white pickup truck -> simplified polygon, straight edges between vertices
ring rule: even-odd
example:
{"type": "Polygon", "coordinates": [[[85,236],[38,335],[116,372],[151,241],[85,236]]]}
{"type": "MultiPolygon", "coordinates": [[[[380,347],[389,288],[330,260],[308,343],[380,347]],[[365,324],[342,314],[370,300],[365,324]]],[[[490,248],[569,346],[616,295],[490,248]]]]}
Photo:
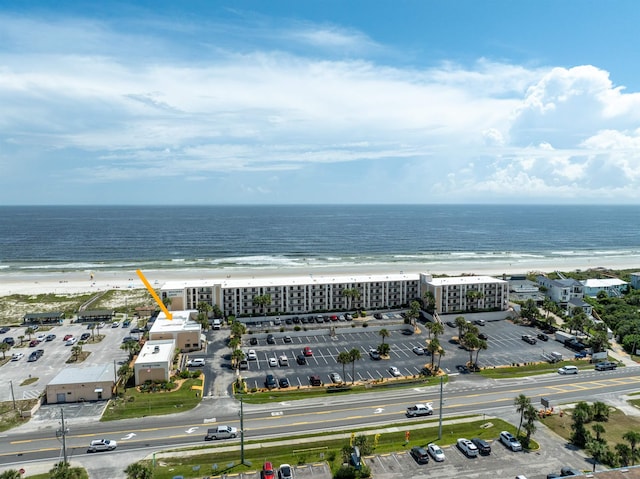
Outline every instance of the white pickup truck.
{"type": "Polygon", "coordinates": [[[406,413],[407,417],[412,417],[432,415],[433,413],[433,408],[431,402],[426,404],[416,404],[412,406],[408,407],[406,413]]]}
{"type": "Polygon", "coordinates": [[[224,439],[235,438],[237,435],[237,429],[233,427],[227,426],[217,426],[216,428],[212,428],[208,429],[207,434],[205,437],[205,441],[211,440],[224,439]]]}

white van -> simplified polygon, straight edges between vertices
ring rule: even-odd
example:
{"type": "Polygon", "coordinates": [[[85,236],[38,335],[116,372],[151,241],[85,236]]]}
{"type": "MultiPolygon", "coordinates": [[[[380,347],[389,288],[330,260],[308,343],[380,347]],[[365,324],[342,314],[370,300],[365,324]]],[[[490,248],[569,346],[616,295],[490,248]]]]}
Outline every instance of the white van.
{"type": "Polygon", "coordinates": [[[212,325],[212,329],[215,330],[220,330],[221,328],[221,321],[218,319],[214,319],[212,325]]]}
{"type": "Polygon", "coordinates": [[[575,366],[569,365],[562,367],[558,369],[558,373],[563,375],[570,374],[578,374],[579,369],[575,366]]]}

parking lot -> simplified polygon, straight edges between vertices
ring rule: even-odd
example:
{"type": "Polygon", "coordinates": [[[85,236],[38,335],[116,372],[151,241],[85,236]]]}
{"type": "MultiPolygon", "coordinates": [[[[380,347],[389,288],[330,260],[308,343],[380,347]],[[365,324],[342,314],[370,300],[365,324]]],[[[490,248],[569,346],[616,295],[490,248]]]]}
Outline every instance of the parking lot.
{"type": "MultiPolygon", "coordinates": [[[[102,341],[95,343],[82,343],[83,351],[92,353],[82,362],[76,365],[65,363],[72,355],[72,345],[66,345],[64,338],[67,334],[79,339],[83,333],[91,333],[86,324],[77,324],[66,321],[61,325],[42,327],[35,333],[31,335],[32,340],[42,334],[46,335],[55,334],[56,338],[50,341],[43,341],[30,348],[26,327],[13,328],[4,335],[16,338],[16,345],[7,352],[7,358],[16,353],[24,353],[23,357],[17,361],[10,361],[2,366],[2,372],[3,380],[7,382],[11,381],[15,400],[36,398],[44,391],[46,386],[63,368],[91,366],[114,362],[119,363],[126,360],[128,356],[126,351],[120,349],[122,338],[129,335],[129,328],[111,328],[109,324],[99,330],[100,334],[105,336],[102,341]],[[37,361],[28,362],[30,353],[41,348],[45,353],[37,361]],[[22,386],[20,384],[31,378],[39,378],[35,382],[22,386]],[[18,347],[20,335],[24,335],[24,342],[22,347],[18,347]]],[[[12,400],[10,388],[1,388],[0,393],[0,401],[8,401],[12,400]]]]}
{"type": "MultiPolygon", "coordinates": [[[[419,325],[420,332],[407,336],[406,327],[400,323],[382,326],[391,333],[385,340],[391,347],[389,360],[373,360],[369,355],[370,348],[376,348],[382,341],[379,331],[382,327],[372,322],[369,328],[335,325],[333,329],[322,327],[296,332],[289,326],[284,327],[284,332],[273,332],[274,344],[268,344],[264,333],[243,336],[243,351],[247,354],[251,350],[255,351],[256,359],[248,361],[248,370],[242,372],[250,387],[264,388],[265,375],[271,374],[277,378],[286,377],[292,387],[311,385],[308,378],[312,375],[319,375],[323,385],[332,384],[330,373],[338,373],[345,382],[364,381],[393,377],[390,371],[391,366],[397,367],[403,376],[412,376],[420,373],[425,364],[430,364],[431,358],[427,355],[418,355],[413,351],[414,347],[425,347],[428,337],[425,327],[419,325]],[[361,352],[361,360],[355,362],[354,378],[352,376],[352,365],[348,363],[344,369],[337,361],[339,353],[356,348],[361,352]],[[314,353],[306,358],[306,364],[297,364],[296,359],[308,345],[314,353]],[[288,365],[283,365],[277,360],[286,356],[288,365]],[[256,338],[257,344],[250,344],[250,338],[256,338]],[[269,359],[276,360],[270,366],[269,359]]],[[[480,351],[478,362],[482,368],[542,361],[552,351],[560,352],[565,357],[573,357],[573,353],[551,337],[546,342],[538,340],[534,345],[522,340],[522,335],[537,335],[538,331],[533,328],[514,324],[510,321],[502,319],[486,322],[477,328],[487,336],[488,350],[480,351]]],[[[452,338],[458,335],[458,329],[444,324],[445,332],[439,338],[445,352],[440,365],[448,373],[454,374],[462,371],[460,367],[469,361],[469,352],[461,348],[452,338]]]]}

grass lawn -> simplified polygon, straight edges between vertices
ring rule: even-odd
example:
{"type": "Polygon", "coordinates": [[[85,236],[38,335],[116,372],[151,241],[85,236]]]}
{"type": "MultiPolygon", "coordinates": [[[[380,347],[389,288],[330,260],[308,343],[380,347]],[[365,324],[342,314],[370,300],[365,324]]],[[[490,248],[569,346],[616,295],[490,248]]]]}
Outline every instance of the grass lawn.
{"type": "MultiPolygon", "coordinates": [[[[341,451],[344,446],[348,446],[350,442],[349,437],[337,439],[330,433],[324,436],[313,435],[318,440],[308,443],[295,441],[301,437],[291,437],[288,445],[269,445],[268,441],[249,441],[245,443],[245,461],[251,462],[250,466],[241,465],[239,446],[238,450],[226,452],[216,452],[223,444],[203,449],[203,454],[195,456],[187,456],[158,459],[154,471],[154,479],[169,479],[177,475],[184,475],[185,479],[210,475],[237,474],[242,472],[259,470],[263,462],[268,459],[276,465],[284,463],[299,465],[322,461],[327,461],[334,472],[342,463],[341,451]],[[250,444],[261,444],[259,448],[252,448],[250,444]],[[193,470],[194,466],[201,466],[197,472],[193,470]],[[212,467],[217,464],[217,470],[212,467]]],[[[442,446],[454,444],[461,437],[473,438],[478,437],[490,440],[496,439],[502,429],[515,433],[516,428],[502,420],[493,418],[489,420],[443,424],[442,439],[438,442],[438,419],[432,419],[423,422],[424,427],[410,430],[410,442],[405,442],[405,427],[407,423],[396,424],[397,431],[375,435],[369,431],[369,440],[375,444],[375,454],[406,451],[415,446],[425,446],[430,442],[436,442],[442,446]]],[[[416,422],[410,422],[410,426],[415,426],[416,422]]],[[[367,435],[367,431],[356,433],[367,435]]]]}
{"type": "MultiPolygon", "coordinates": [[[[390,380],[385,382],[368,384],[367,385],[357,384],[353,386],[346,384],[344,388],[318,387],[309,387],[293,388],[286,390],[274,390],[244,394],[243,399],[244,402],[254,404],[263,404],[278,401],[276,402],[319,397],[323,397],[328,395],[357,394],[357,393],[374,392],[379,389],[398,388],[408,388],[432,386],[440,383],[440,377],[424,377],[420,376],[412,379],[406,379],[390,380]]],[[[447,377],[444,378],[446,383],[447,377]]]]}
{"type": "Polygon", "coordinates": [[[5,431],[23,424],[29,421],[30,418],[21,418],[19,412],[21,410],[31,409],[36,403],[38,399],[32,399],[28,400],[16,400],[16,409],[14,410],[12,401],[9,401],[0,403],[0,431],[5,431]]]}
{"type": "Polygon", "coordinates": [[[36,382],[40,379],[37,377],[31,377],[27,379],[26,379],[20,383],[20,386],[25,386],[36,382]]]}
{"type": "Polygon", "coordinates": [[[111,400],[100,421],[117,420],[121,419],[172,414],[189,410],[196,406],[201,400],[201,390],[192,390],[191,386],[202,386],[203,379],[186,379],[182,384],[179,389],[167,392],[140,392],[135,388],[128,388],[123,398],[111,400]]]}
{"type": "Polygon", "coordinates": [[[477,373],[485,377],[497,379],[505,378],[522,377],[539,374],[556,373],[559,368],[566,365],[574,365],[583,370],[593,369],[595,365],[583,360],[566,360],[551,364],[546,362],[536,363],[530,363],[526,365],[490,368],[484,369],[477,373]]]}
{"type": "MultiPolygon", "coordinates": [[[[611,449],[618,443],[627,443],[622,439],[622,435],[631,430],[640,431],[640,417],[625,415],[622,411],[615,409],[611,409],[609,420],[601,423],[605,429],[603,436],[608,443],[611,449]]],[[[572,421],[571,414],[571,410],[564,410],[563,418],[556,414],[542,419],[541,422],[568,441],[572,431],[571,428],[572,421]]],[[[597,422],[593,421],[587,425],[587,429],[592,433],[591,426],[597,422]]]]}

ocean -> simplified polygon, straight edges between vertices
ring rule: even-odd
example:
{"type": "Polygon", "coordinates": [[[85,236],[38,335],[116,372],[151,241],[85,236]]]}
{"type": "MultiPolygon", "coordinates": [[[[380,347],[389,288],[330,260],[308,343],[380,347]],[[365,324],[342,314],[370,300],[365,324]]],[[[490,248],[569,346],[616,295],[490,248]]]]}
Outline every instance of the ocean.
{"type": "Polygon", "coordinates": [[[331,266],[387,265],[400,270],[404,265],[424,266],[425,271],[452,263],[465,262],[472,271],[474,263],[511,265],[539,260],[585,259],[597,266],[608,259],[640,261],[640,206],[386,205],[262,206],[0,206],[0,273],[120,270],[205,269],[210,270],[308,268],[331,266]]]}

